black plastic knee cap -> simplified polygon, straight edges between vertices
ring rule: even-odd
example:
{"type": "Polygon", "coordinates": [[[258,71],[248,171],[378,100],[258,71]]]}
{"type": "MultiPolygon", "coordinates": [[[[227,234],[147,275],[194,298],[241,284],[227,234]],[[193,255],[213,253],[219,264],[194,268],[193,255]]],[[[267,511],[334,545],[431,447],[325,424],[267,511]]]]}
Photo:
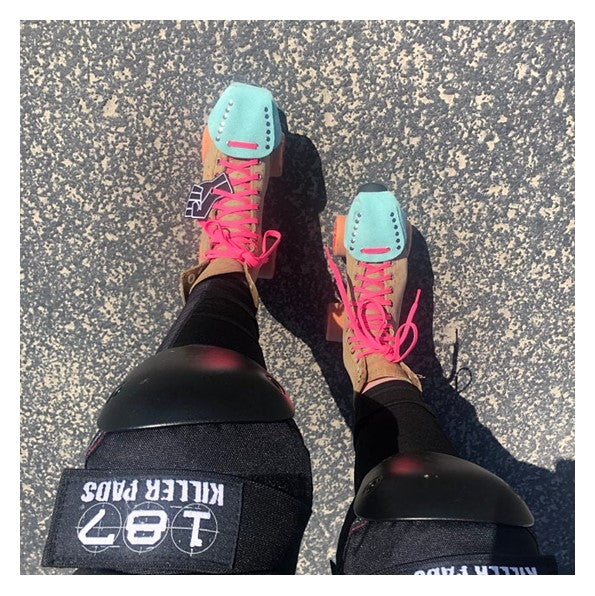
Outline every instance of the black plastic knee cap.
{"type": "Polygon", "coordinates": [[[250,359],[234,351],[212,346],[188,345],[163,351],[147,359],[135,368],[112,394],[102,409],[98,421],[99,429],[105,432],[186,424],[222,422],[264,422],[285,420],[293,417],[294,409],[290,398],[280,385],[266,370],[250,359]]]}
{"type": "Polygon", "coordinates": [[[506,482],[478,465],[454,456],[431,452],[411,452],[390,457],[373,468],[364,478],[354,501],[354,510],[357,516],[371,520],[454,520],[504,524],[513,526],[528,527],[533,525],[534,519],[528,507],[506,482]]]}

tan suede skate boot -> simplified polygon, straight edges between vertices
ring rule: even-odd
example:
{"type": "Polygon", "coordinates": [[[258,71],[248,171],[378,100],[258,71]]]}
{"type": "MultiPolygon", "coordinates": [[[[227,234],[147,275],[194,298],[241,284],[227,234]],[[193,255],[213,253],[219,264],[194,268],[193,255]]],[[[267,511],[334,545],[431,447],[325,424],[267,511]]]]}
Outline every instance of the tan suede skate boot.
{"type": "Polygon", "coordinates": [[[278,232],[271,230],[261,234],[264,199],[270,177],[282,175],[284,139],[281,131],[277,107],[270,93],[266,89],[233,82],[221,96],[210,114],[202,140],[203,183],[193,186],[186,208],[186,216],[197,220],[201,228],[197,265],[181,273],[180,291],[184,302],[196,284],[212,276],[233,272],[244,272],[256,307],[258,303],[258,294],[254,282],[259,277],[269,278],[273,276],[275,251],[282,235],[278,232]]]}
{"type": "Polygon", "coordinates": [[[419,289],[405,323],[399,327],[400,312],[407,279],[407,263],[411,242],[411,229],[397,200],[383,185],[372,183],[361,187],[347,215],[337,217],[333,242],[333,253],[345,257],[348,282],[345,288],[339,271],[327,249],[329,264],[336,280],[342,304],[330,306],[326,339],[343,342],[343,359],[355,391],[360,393],[371,384],[382,379],[401,379],[411,383],[421,390],[420,380],[403,361],[413,348],[417,340],[417,327],[413,321],[419,298],[419,289]]]}

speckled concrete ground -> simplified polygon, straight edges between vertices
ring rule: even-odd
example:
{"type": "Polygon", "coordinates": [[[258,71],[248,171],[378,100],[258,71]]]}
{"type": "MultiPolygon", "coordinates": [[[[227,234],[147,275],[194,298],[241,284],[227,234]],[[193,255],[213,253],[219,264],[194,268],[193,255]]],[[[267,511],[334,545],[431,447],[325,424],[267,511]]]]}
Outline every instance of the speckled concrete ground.
{"type": "Polygon", "coordinates": [[[556,555],[565,574],[574,570],[573,303],[574,299],[573,220],[574,26],[564,22],[235,22],[160,22],[44,23],[22,24],[22,572],[41,573],[40,556],[57,481],[62,467],[78,465],[100,405],[129,368],[154,351],[180,308],[176,285],[178,272],[194,260],[195,227],[182,216],[185,195],[200,171],[199,142],[205,116],[218,95],[232,79],[270,87],[287,117],[288,141],[285,176],[271,185],[268,221],[284,234],[276,279],[260,284],[262,337],[269,365],[295,399],[298,421],[312,456],[315,478],[315,510],[303,542],[299,573],[327,574],[342,517],[350,499],[351,463],[349,389],[337,349],[323,341],[324,308],[333,291],[321,248],[330,238],[334,213],[345,211],[359,183],[382,179],[398,192],[416,229],[410,269],[410,291],[422,287],[421,339],[410,364],[425,376],[425,392],[461,453],[500,475],[522,495],[533,510],[543,550],[556,555]]]}

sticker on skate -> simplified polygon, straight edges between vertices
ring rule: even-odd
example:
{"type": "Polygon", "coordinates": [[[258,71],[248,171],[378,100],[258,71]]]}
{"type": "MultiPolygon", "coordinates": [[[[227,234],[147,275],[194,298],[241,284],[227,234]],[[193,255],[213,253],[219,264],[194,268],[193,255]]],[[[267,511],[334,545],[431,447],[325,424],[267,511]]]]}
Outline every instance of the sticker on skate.
{"type": "Polygon", "coordinates": [[[203,220],[207,219],[210,212],[216,201],[221,197],[212,191],[219,189],[229,192],[233,192],[233,188],[227,175],[223,172],[213,179],[208,181],[204,181],[193,186],[186,204],[185,217],[194,219],[203,220]]]}

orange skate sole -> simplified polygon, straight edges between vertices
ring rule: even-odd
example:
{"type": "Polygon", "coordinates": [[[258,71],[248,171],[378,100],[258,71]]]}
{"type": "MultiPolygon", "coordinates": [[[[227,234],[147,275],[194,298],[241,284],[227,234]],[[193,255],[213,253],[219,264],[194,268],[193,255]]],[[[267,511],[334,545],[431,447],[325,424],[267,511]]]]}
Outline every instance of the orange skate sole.
{"type": "MultiPolygon", "coordinates": [[[[344,321],[344,308],[342,303],[330,303],[327,308],[326,341],[342,342],[344,321]]],[[[336,256],[345,257],[346,253],[344,245],[344,236],[346,219],[346,215],[337,215],[334,224],[332,247],[332,253],[336,256]]]]}

